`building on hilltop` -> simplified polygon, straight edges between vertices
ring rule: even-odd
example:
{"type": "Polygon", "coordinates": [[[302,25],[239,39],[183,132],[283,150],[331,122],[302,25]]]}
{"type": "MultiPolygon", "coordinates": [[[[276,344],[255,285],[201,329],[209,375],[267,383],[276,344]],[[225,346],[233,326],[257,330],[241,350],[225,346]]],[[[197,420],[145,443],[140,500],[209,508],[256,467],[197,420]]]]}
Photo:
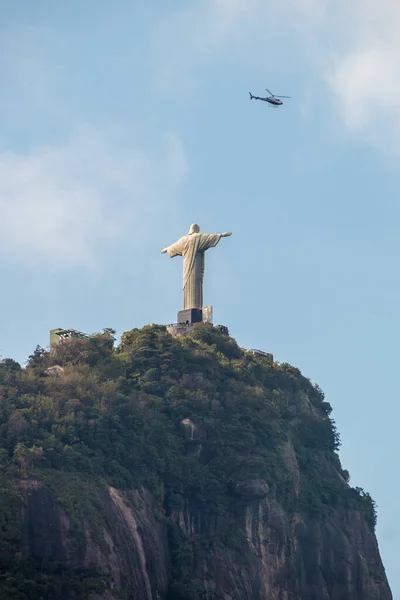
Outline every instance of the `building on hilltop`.
{"type": "Polygon", "coordinates": [[[74,329],[67,329],[58,328],[50,330],[50,349],[57,345],[61,342],[73,338],[80,338],[80,339],[89,337],[85,333],[78,331],[74,329]]]}

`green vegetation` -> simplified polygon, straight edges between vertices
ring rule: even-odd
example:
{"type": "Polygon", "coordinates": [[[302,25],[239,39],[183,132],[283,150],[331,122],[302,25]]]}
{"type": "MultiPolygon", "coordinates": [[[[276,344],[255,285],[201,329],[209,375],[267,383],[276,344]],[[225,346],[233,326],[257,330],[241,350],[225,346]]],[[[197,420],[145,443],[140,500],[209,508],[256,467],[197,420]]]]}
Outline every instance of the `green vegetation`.
{"type": "Polygon", "coordinates": [[[173,338],[163,326],[154,325],[124,333],[119,346],[115,347],[114,331],[110,329],[86,339],[74,339],[59,345],[51,354],[37,347],[24,370],[12,359],[2,360],[0,367],[0,598],[20,599],[59,598],[64,585],[75,590],[80,599],[108,584],[91,571],[63,570],[60,565],[49,562],[38,567],[35,557],[22,558],[19,553],[21,495],[16,484],[19,479],[36,478],[49,486],[69,516],[78,549],[84,546],[83,518],[88,519],[98,542],[102,542],[102,487],[106,484],[125,490],[143,486],[151,491],[170,522],[170,543],[173,553],[173,598],[191,598],[193,583],[192,564],[196,548],[217,542],[242,550],[246,547],[241,532],[233,532],[229,520],[242,501],[236,492],[237,485],[253,479],[263,479],[268,483],[270,495],[275,496],[290,514],[297,510],[310,517],[325,518],[335,510],[354,508],[361,512],[373,530],[376,519],[375,506],[369,495],[348,485],[349,474],[342,469],[338,455],[339,437],[330,416],[331,410],[320,389],[289,365],[273,363],[264,356],[243,352],[233,339],[209,325],[194,326],[189,336],[173,338]],[[174,510],[181,510],[185,505],[207,525],[192,543],[185,539],[169,517],[174,510]],[[292,442],[300,469],[300,497],[296,501],[291,476],[283,462],[283,446],[288,439],[292,442]],[[201,443],[201,452],[193,451],[196,445],[187,441],[181,421],[189,418],[196,426],[201,443]],[[47,374],[46,369],[59,364],[64,370],[56,376],[47,374]]]}

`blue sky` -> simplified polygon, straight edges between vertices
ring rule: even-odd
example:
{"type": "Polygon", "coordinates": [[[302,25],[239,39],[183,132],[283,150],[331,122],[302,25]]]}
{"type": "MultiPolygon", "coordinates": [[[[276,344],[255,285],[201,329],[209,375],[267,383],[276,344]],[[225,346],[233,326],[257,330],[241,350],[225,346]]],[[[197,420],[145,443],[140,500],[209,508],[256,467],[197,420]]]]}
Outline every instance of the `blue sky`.
{"type": "Polygon", "coordinates": [[[193,221],[210,233],[229,230],[234,234],[206,255],[205,303],[214,305],[215,322],[227,325],[240,345],[271,351],[277,360],[290,362],[324,389],[342,438],[341,458],[354,483],[369,491],[378,504],[378,541],[394,596],[400,594],[397,550],[400,536],[397,514],[400,503],[397,442],[400,412],[397,393],[400,287],[398,272],[399,242],[400,76],[400,6],[392,0],[335,0],[238,0],[166,1],[158,3],[99,0],[61,2],[21,0],[18,4],[0,0],[0,113],[0,274],[3,288],[0,300],[0,354],[24,362],[38,343],[46,348],[51,327],[72,327],[89,333],[114,326],[118,333],[153,322],[171,323],[181,307],[181,262],[159,252],[186,232],[193,221]],[[249,99],[248,92],[262,96],[266,88],[293,97],[277,110],[249,99]]]}

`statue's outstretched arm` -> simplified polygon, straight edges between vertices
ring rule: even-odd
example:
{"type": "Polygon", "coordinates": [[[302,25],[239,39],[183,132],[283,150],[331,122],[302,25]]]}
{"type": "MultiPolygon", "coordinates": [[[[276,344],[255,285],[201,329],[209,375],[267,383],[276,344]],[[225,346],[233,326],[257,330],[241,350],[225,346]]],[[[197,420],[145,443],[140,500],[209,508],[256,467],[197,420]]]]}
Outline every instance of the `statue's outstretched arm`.
{"type": "Polygon", "coordinates": [[[161,252],[162,254],[167,253],[172,258],[176,256],[181,256],[184,250],[184,237],[173,244],[169,246],[162,249],[161,252]]]}
{"type": "Polygon", "coordinates": [[[232,232],[224,232],[226,233],[222,233],[221,236],[222,237],[228,237],[232,235],[232,232]]]}

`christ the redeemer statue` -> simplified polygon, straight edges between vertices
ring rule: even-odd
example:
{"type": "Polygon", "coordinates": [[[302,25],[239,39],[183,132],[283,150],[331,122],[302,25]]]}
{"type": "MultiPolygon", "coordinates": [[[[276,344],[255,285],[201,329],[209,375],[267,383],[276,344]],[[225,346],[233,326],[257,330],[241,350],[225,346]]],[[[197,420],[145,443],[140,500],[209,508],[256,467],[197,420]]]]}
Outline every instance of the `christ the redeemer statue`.
{"type": "Polygon", "coordinates": [[[203,283],[205,258],[204,254],[209,248],[217,246],[221,238],[230,236],[231,232],[216,234],[210,234],[200,233],[200,227],[196,224],[192,224],[187,235],[181,238],[175,243],[160,252],[167,253],[172,258],[176,256],[183,256],[183,309],[203,309],[203,283]]]}

